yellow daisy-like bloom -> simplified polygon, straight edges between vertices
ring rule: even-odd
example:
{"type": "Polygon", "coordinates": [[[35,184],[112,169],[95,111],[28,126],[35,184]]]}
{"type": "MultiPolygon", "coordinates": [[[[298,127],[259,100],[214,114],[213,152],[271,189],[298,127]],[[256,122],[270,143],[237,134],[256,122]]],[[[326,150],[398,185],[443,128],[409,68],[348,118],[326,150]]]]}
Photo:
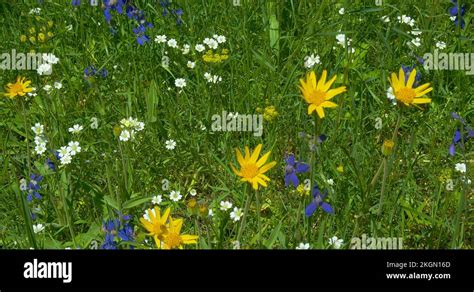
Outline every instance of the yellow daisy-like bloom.
{"type": "Polygon", "coordinates": [[[394,94],[397,100],[408,106],[415,104],[424,104],[432,102],[430,98],[419,98],[432,91],[433,87],[430,87],[430,83],[426,83],[413,89],[413,86],[416,75],[416,69],[413,69],[410,74],[408,79],[405,84],[405,74],[402,68],[400,67],[398,79],[395,73],[392,73],[390,81],[394,94]]]}
{"type": "Polygon", "coordinates": [[[154,239],[157,247],[160,248],[161,246],[161,242],[164,238],[164,237],[168,232],[167,222],[171,208],[167,208],[162,216],[161,216],[159,207],[155,207],[153,213],[152,209],[147,209],[147,214],[150,220],[146,220],[145,218],[140,218],[140,221],[149,233],[154,239]]]}
{"type": "Polygon", "coordinates": [[[231,168],[236,175],[242,177],[240,181],[247,181],[252,185],[253,189],[258,190],[259,186],[267,187],[267,181],[270,181],[270,178],[263,174],[276,165],[275,161],[265,164],[268,159],[270,155],[271,151],[268,152],[259,159],[258,158],[263,144],[259,144],[255,149],[251,155],[249,149],[246,145],[245,150],[245,157],[243,157],[239,149],[235,149],[238,162],[240,166],[240,172],[231,164],[231,168]]]}
{"type": "Polygon", "coordinates": [[[175,220],[170,217],[169,228],[167,233],[164,237],[163,244],[163,249],[183,249],[183,245],[192,244],[196,244],[197,242],[198,236],[194,235],[182,235],[180,234],[183,222],[183,219],[177,219],[175,220]]]}
{"type": "Polygon", "coordinates": [[[326,81],[327,75],[327,71],[324,69],[320,80],[317,83],[317,78],[314,71],[309,72],[306,76],[306,81],[300,78],[300,85],[299,87],[305,100],[309,105],[308,110],[308,114],[311,115],[315,110],[321,119],[325,117],[324,108],[333,108],[338,106],[335,103],[330,101],[333,97],[346,91],[347,91],[346,87],[342,86],[334,89],[330,89],[331,85],[335,82],[337,76],[333,76],[327,83],[326,81]]]}
{"type": "Polygon", "coordinates": [[[28,93],[33,91],[33,89],[29,86],[31,83],[31,81],[27,80],[23,77],[17,77],[16,83],[8,83],[6,87],[5,86],[6,93],[3,94],[11,99],[15,98],[17,96],[23,96],[28,93]]]}

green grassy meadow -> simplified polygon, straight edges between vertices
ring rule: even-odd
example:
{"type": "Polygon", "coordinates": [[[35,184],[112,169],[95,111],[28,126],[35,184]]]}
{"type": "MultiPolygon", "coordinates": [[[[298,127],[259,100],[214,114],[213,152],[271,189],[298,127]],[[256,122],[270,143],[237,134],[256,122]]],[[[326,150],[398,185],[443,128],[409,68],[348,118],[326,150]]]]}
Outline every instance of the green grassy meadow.
{"type": "Polygon", "coordinates": [[[119,1],[110,0],[93,7],[85,0],[75,7],[70,1],[0,1],[0,57],[5,65],[12,51],[54,54],[59,60],[49,75],[41,75],[35,70],[0,70],[0,249],[63,249],[67,248],[142,249],[177,247],[188,249],[296,249],[308,244],[311,249],[351,249],[353,237],[403,238],[403,249],[473,249],[474,241],[473,142],[466,133],[474,126],[474,77],[463,70],[426,70],[420,60],[427,53],[471,53],[473,46],[472,3],[461,1],[465,8],[463,29],[450,18],[451,1],[384,1],[379,7],[375,1],[241,0],[237,7],[232,1],[175,0],[170,3],[139,0],[125,2],[120,13],[119,1]],[[315,112],[308,116],[308,105],[300,90],[300,82],[313,70],[320,81],[323,70],[336,78],[331,88],[345,86],[347,90],[331,99],[338,107],[324,109],[324,119],[315,112]],[[387,97],[392,72],[398,75],[401,66],[416,68],[418,85],[431,83],[430,103],[406,106],[402,101],[394,105],[387,97]],[[267,163],[276,162],[265,174],[270,180],[256,190],[232,171],[231,164],[240,169],[236,148],[243,154],[246,146],[253,150],[262,143],[261,156],[271,150],[267,163]],[[213,114],[263,115],[263,134],[258,136],[252,131],[214,131],[213,114]],[[285,160],[290,153],[309,170],[298,174],[299,188],[284,183],[291,169],[285,160]],[[36,90],[13,98],[4,95],[19,76],[26,78],[36,90]],[[326,212],[321,205],[308,217],[306,207],[313,202],[312,188],[317,185],[333,212],[326,212]],[[160,223],[145,219],[155,206],[162,216],[169,207],[171,218],[160,223]],[[462,133],[453,156],[448,152],[457,128],[462,133]],[[80,152],[73,154],[66,148],[72,140],[80,143],[80,152]],[[57,153],[64,145],[71,162],[61,159],[57,153]],[[36,137],[46,143],[44,152],[38,154],[36,137]],[[83,126],[76,134],[68,130],[75,125],[83,126]],[[192,237],[171,237],[176,231],[192,237]],[[38,123],[44,128],[36,133],[32,128],[38,123]],[[110,24],[103,12],[110,8],[110,24]],[[221,204],[226,201],[233,205],[226,210],[221,204]],[[452,118],[453,111],[465,121],[452,118]],[[173,221],[183,225],[178,231],[173,221]],[[412,18],[404,23],[402,15],[412,18]],[[164,43],[157,36],[167,36],[164,43]],[[145,228],[152,221],[152,231],[145,228]]]}

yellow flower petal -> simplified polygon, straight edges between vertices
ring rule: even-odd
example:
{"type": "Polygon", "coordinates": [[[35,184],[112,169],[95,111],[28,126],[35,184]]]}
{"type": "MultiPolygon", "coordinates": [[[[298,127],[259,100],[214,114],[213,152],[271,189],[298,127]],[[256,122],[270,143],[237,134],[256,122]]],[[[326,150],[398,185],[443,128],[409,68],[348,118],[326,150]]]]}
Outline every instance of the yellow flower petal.
{"type": "Polygon", "coordinates": [[[317,78],[314,71],[311,71],[309,74],[308,82],[311,87],[312,85],[312,88],[316,88],[317,86],[317,78]]]}
{"type": "Polygon", "coordinates": [[[415,80],[416,74],[416,69],[413,69],[410,74],[408,79],[406,87],[411,88],[412,88],[413,84],[415,80]]]}
{"type": "Polygon", "coordinates": [[[262,147],[262,144],[258,144],[254,151],[253,152],[250,158],[249,162],[252,163],[256,163],[262,147]]]}
{"type": "Polygon", "coordinates": [[[334,75],[328,82],[323,85],[325,86],[322,86],[321,90],[325,92],[327,92],[334,82],[336,80],[337,76],[338,75],[334,75]]]}
{"type": "Polygon", "coordinates": [[[345,86],[342,86],[337,88],[329,90],[326,95],[325,100],[329,100],[335,96],[344,92],[347,91],[347,90],[345,86]]]}
{"type": "Polygon", "coordinates": [[[394,92],[398,91],[402,86],[399,81],[395,73],[392,73],[391,76],[391,84],[394,92]]]}
{"type": "Polygon", "coordinates": [[[411,103],[416,104],[423,104],[430,103],[431,101],[431,99],[429,98],[414,98],[413,102],[411,103]]]}
{"type": "Polygon", "coordinates": [[[415,97],[420,97],[425,95],[433,90],[432,86],[431,88],[430,86],[429,88],[423,91],[419,92],[417,92],[415,97]]]}
{"type": "Polygon", "coordinates": [[[404,72],[402,68],[400,68],[399,71],[399,77],[398,79],[400,84],[405,85],[405,76],[404,72]]]}
{"type": "Polygon", "coordinates": [[[265,154],[257,161],[256,166],[260,168],[261,166],[265,164],[265,163],[268,159],[271,153],[271,151],[269,151],[265,154]]]}
{"type": "Polygon", "coordinates": [[[326,81],[327,75],[327,70],[323,70],[323,72],[320,80],[317,87],[318,90],[322,90],[322,89],[324,86],[326,81]]]}
{"type": "Polygon", "coordinates": [[[319,107],[316,107],[316,111],[320,119],[321,117],[321,119],[324,118],[325,114],[323,109],[320,105],[319,107]]]}
{"type": "Polygon", "coordinates": [[[267,164],[260,168],[259,173],[262,174],[266,172],[277,164],[277,163],[278,162],[275,161],[271,162],[267,164]]]}
{"type": "Polygon", "coordinates": [[[338,107],[336,106],[338,105],[333,102],[329,101],[326,101],[321,104],[321,105],[324,109],[324,107],[329,108],[333,108],[338,107]]]}

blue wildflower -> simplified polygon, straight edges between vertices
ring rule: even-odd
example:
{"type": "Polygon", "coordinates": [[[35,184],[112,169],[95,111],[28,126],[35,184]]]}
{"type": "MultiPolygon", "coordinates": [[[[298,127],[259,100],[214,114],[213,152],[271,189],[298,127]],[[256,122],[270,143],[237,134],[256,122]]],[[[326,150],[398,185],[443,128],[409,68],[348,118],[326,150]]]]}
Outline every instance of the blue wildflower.
{"type": "Polygon", "coordinates": [[[465,5],[462,5],[460,8],[458,1],[456,0],[451,0],[453,7],[449,8],[449,14],[454,17],[455,16],[454,24],[456,26],[460,25],[461,28],[464,29],[465,23],[463,17],[465,14],[466,10],[465,5]]]}
{"type": "Polygon", "coordinates": [[[117,244],[114,239],[115,239],[115,237],[114,235],[110,233],[106,233],[104,242],[103,243],[101,246],[101,249],[112,250],[118,249],[117,248],[117,244]]]}
{"type": "Polygon", "coordinates": [[[80,6],[81,2],[80,4],[80,0],[72,0],[72,4],[71,2],[72,6],[80,6]]]}
{"type": "Polygon", "coordinates": [[[84,69],[84,74],[86,77],[90,77],[95,75],[97,71],[95,67],[93,66],[89,66],[84,69]]]}
{"type": "Polygon", "coordinates": [[[122,229],[120,231],[119,229],[118,235],[122,240],[127,241],[134,241],[134,232],[133,225],[132,227],[129,223],[125,223],[122,229]]]}
{"type": "Polygon", "coordinates": [[[100,70],[99,73],[101,76],[101,77],[105,79],[108,75],[108,70],[104,68],[100,70]]]}
{"type": "Polygon", "coordinates": [[[56,172],[56,168],[54,164],[50,158],[47,158],[46,160],[46,164],[49,168],[55,172],[56,172]]]}
{"type": "Polygon", "coordinates": [[[330,214],[334,214],[334,211],[330,204],[327,203],[323,201],[327,195],[327,191],[325,194],[321,194],[320,190],[318,189],[317,185],[315,185],[312,192],[313,199],[310,204],[306,207],[305,212],[305,216],[309,217],[314,214],[318,207],[321,207],[323,211],[330,214]]]}
{"type": "Polygon", "coordinates": [[[38,190],[40,190],[40,186],[39,184],[43,178],[41,175],[30,174],[30,181],[28,185],[28,190],[27,199],[30,203],[32,201],[33,197],[33,195],[36,199],[40,199],[43,197],[39,194],[38,190]]]}
{"type": "Polygon", "coordinates": [[[458,127],[456,130],[453,137],[452,142],[449,148],[449,155],[454,156],[456,152],[456,145],[461,142],[461,140],[466,140],[472,138],[474,138],[474,131],[457,113],[453,112],[451,115],[452,117],[462,123],[467,131],[468,132],[463,135],[462,135],[461,131],[458,127]],[[463,138],[464,135],[464,139],[463,138]]]}
{"type": "Polygon", "coordinates": [[[295,160],[294,153],[293,155],[292,153],[287,156],[286,160],[285,175],[285,186],[288,187],[290,183],[291,182],[295,188],[299,186],[299,182],[298,178],[296,174],[299,173],[304,173],[309,171],[309,165],[305,163],[300,162],[296,162],[295,160]]]}

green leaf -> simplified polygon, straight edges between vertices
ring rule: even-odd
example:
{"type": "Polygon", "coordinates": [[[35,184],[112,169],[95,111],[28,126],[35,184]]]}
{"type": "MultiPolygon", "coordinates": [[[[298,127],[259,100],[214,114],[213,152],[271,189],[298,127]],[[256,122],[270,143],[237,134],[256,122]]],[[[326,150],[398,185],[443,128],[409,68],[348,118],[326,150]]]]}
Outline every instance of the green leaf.
{"type": "Polygon", "coordinates": [[[144,198],[134,198],[127,201],[123,203],[122,208],[124,210],[132,208],[148,202],[150,201],[150,198],[146,197],[144,198]]]}
{"type": "Polygon", "coordinates": [[[104,200],[106,204],[107,204],[116,210],[120,210],[119,209],[118,205],[115,199],[111,196],[104,196],[104,200]]]}

